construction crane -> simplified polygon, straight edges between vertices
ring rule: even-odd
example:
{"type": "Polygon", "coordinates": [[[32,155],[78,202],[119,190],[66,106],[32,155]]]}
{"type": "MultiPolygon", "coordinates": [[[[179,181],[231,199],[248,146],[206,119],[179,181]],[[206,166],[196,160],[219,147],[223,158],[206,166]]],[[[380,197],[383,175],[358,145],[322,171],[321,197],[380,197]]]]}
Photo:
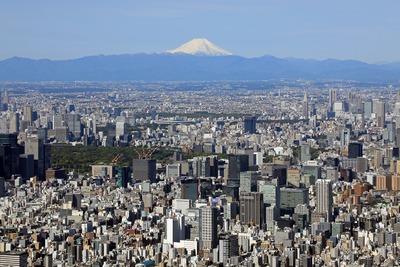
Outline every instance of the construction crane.
{"type": "Polygon", "coordinates": [[[152,154],[158,149],[156,148],[151,148],[147,150],[146,150],[143,146],[141,150],[139,150],[135,148],[134,149],[134,150],[137,154],[138,155],[138,159],[151,159],[152,154]]]}
{"type": "Polygon", "coordinates": [[[115,166],[117,164],[120,159],[123,155],[123,153],[120,153],[112,159],[112,162],[115,166]]]}
{"type": "Polygon", "coordinates": [[[185,143],[182,147],[182,153],[186,154],[192,152],[191,148],[186,144],[185,143]]]}

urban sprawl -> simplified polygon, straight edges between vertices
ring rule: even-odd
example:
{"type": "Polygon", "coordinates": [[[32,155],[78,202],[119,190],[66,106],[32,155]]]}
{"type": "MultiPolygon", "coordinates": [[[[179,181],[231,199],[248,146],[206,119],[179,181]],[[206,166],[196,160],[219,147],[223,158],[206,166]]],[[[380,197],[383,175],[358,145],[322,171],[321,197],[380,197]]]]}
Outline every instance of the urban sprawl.
{"type": "Polygon", "coordinates": [[[400,266],[400,158],[400,91],[397,85],[382,83],[363,83],[352,81],[280,81],[174,82],[148,82],[104,83],[86,82],[0,83],[0,266],[11,266],[274,266],[400,266]]]}

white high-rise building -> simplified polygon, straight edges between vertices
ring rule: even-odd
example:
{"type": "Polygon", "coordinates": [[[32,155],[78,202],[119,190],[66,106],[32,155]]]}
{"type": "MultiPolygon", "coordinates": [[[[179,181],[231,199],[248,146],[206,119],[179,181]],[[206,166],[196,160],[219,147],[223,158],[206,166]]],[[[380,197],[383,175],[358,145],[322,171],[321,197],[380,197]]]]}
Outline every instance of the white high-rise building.
{"type": "Polygon", "coordinates": [[[400,128],[400,88],[397,93],[397,100],[395,104],[394,112],[396,125],[396,128],[400,128]]]}
{"type": "Polygon", "coordinates": [[[18,133],[19,131],[19,113],[16,113],[14,112],[10,114],[10,120],[9,133],[18,133]]]}
{"type": "Polygon", "coordinates": [[[119,137],[125,135],[125,133],[126,123],[122,121],[118,121],[117,123],[116,121],[116,136],[119,137]]]}
{"type": "Polygon", "coordinates": [[[185,216],[180,214],[178,214],[166,219],[166,243],[173,245],[174,242],[178,242],[185,239],[185,216]]]}
{"type": "Polygon", "coordinates": [[[319,213],[326,213],[327,215],[327,220],[329,221],[331,220],[332,210],[333,201],[332,186],[332,181],[327,179],[318,179],[316,183],[316,195],[317,199],[316,204],[316,211],[319,213]]]}
{"type": "Polygon", "coordinates": [[[57,129],[55,128],[60,127],[64,126],[62,120],[62,116],[58,115],[53,115],[52,118],[52,123],[53,129],[57,129]]]}

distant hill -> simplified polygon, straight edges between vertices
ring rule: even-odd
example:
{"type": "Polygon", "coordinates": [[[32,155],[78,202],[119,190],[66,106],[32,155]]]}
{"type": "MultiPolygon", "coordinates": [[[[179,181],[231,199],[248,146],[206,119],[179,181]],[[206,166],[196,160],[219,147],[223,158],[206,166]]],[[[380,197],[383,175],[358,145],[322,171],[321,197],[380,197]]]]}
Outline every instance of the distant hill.
{"type": "Polygon", "coordinates": [[[163,53],[157,54],[111,55],[109,56],[99,55],[70,60],[51,60],[45,59],[37,60],[15,57],[0,61],[0,81],[123,81],[144,80],[142,81],[177,80],[259,80],[287,78],[292,79],[333,79],[394,82],[400,80],[400,63],[377,65],[351,60],[339,60],[329,59],[325,60],[285,59],[272,56],[266,56],[254,58],[246,58],[234,55],[220,56],[199,56],[182,53],[163,53]]]}

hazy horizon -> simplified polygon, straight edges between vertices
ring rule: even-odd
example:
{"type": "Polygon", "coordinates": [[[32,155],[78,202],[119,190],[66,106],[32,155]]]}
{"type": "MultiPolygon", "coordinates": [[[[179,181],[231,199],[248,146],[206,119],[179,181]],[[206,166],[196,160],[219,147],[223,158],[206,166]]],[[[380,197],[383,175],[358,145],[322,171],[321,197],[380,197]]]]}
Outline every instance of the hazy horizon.
{"type": "Polygon", "coordinates": [[[323,2],[315,0],[307,0],[299,2],[279,1],[255,1],[250,5],[241,1],[223,0],[217,2],[209,0],[199,2],[174,0],[168,1],[135,2],[124,0],[113,2],[100,0],[58,2],[45,0],[39,2],[26,0],[16,1],[4,0],[0,12],[2,39],[0,46],[0,61],[14,56],[36,59],[72,59],[96,55],[112,55],[146,53],[160,53],[177,47],[194,38],[205,38],[236,55],[249,58],[269,55],[284,58],[357,60],[371,63],[400,62],[397,45],[399,41],[398,28],[400,21],[397,11],[400,7],[400,2],[392,0],[385,2],[385,6],[380,2],[366,0],[323,2]]]}

